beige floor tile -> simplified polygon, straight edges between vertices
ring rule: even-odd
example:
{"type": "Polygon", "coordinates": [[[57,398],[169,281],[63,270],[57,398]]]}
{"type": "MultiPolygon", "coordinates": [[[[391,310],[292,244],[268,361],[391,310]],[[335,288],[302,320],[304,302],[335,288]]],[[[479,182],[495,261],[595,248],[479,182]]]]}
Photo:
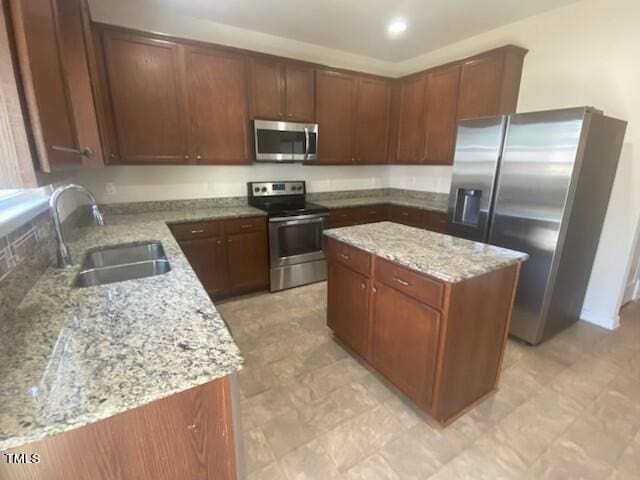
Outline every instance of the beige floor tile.
{"type": "MultiPolygon", "coordinates": [[[[440,464],[445,464],[461,451],[462,447],[458,437],[452,439],[452,436],[447,429],[442,429],[441,427],[432,425],[426,422],[417,425],[408,431],[406,435],[413,440],[425,446],[431,457],[440,464]]],[[[469,444],[473,441],[469,439],[469,444]]]]}
{"type": "Polygon", "coordinates": [[[326,453],[318,441],[313,441],[285,455],[279,462],[288,480],[340,480],[342,476],[338,471],[333,461],[326,453]]]}
{"type": "Polygon", "coordinates": [[[285,454],[311,441],[318,433],[316,429],[306,420],[298,410],[292,410],[275,418],[261,427],[276,458],[280,458],[285,454]]]}
{"type": "Polygon", "coordinates": [[[246,469],[249,474],[265,467],[275,461],[275,457],[268,443],[264,432],[259,428],[255,428],[245,432],[243,438],[245,450],[245,455],[246,469]]]}
{"type": "Polygon", "coordinates": [[[631,440],[633,438],[640,427],[640,403],[634,402],[622,394],[614,391],[605,390],[586,410],[585,415],[589,415],[591,420],[602,430],[631,440]]]}
{"type": "Polygon", "coordinates": [[[628,438],[609,432],[603,430],[599,427],[597,422],[593,422],[590,416],[586,416],[575,421],[560,437],[558,441],[571,446],[575,450],[581,449],[587,457],[602,461],[614,466],[622,455],[629,443],[628,438]]]}
{"type": "Polygon", "coordinates": [[[444,462],[438,459],[439,453],[430,449],[423,440],[421,432],[416,429],[412,429],[387,443],[379,452],[382,456],[402,480],[421,480],[434,473],[441,468],[444,462]]]}
{"type": "Polygon", "coordinates": [[[276,379],[269,365],[262,365],[257,367],[249,366],[245,366],[245,368],[239,372],[238,378],[240,391],[243,398],[249,398],[264,392],[270,389],[274,386],[276,379]]]}
{"type": "Polygon", "coordinates": [[[622,454],[616,466],[618,471],[622,474],[627,475],[635,475],[640,478],[640,433],[638,433],[635,438],[622,454]]]}
{"type": "Polygon", "coordinates": [[[347,480],[403,480],[392,468],[383,456],[379,454],[374,454],[356,465],[347,471],[346,476],[347,480]]]}
{"type": "Polygon", "coordinates": [[[294,406],[286,392],[283,386],[278,388],[274,388],[240,402],[240,407],[242,424],[244,429],[250,429],[264,424],[276,417],[288,412],[294,408],[294,406]]]}
{"type": "Polygon", "coordinates": [[[574,478],[578,479],[593,480],[605,479],[612,473],[613,468],[605,462],[594,458],[587,455],[585,451],[572,443],[563,441],[558,441],[537,460],[530,470],[535,477],[541,479],[569,479],[574,478]]]}
{"type": "Polygon", "coordinates": [[[276,462],[274,462],[265,467],[255,471],[247,476],[247,480],[282,480],[286,477],[280,465],[276,462]]]}

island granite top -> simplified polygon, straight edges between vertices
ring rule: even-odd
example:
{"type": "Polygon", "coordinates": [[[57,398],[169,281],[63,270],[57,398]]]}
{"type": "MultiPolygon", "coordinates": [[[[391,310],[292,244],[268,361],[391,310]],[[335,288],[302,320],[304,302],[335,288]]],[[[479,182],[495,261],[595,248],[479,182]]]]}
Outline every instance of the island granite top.
{"type": "Polygon", "coordinates": [[[325,230],[324,234],[329,237],[361,249],[369,253],[392,261],[445,282],[456,283],[529,259],[527,254],[490,245],[458,238],[430,231],[389,222],[375,223],[325,230]]]}
{"type": "Polygon", "coordinates": [[[97,421],[205,383],[237,371],[242,367],[243,359],[225,324],[200,283],[169,229],[166,223],[261,215],[265,213],[250,207],[236,206],[204,209],[106,216],[106,226],[81,228],[78,239],[68,243],[75,263],[70,269],[49,268],[21,302],[11,319],[0,323],[0,451],[26,444],[97,421]],[[90,248],[151,240],[162,241],[172,270],[163,275],[87,288],[76,288],[72,286],[85,252],[90,248]]]}

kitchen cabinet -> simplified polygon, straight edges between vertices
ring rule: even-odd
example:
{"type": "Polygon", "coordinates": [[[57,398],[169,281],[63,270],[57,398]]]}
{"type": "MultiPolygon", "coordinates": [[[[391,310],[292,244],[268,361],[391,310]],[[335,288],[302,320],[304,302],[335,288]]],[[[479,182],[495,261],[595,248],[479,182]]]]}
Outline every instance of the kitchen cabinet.
{"type": "Polygon", "coordinates": [[[339,164],[351,164],[355,162],[355,151],[354,138],[357,100],[357,79],[352,76],[336,72],[320,70],[316,74],[316,116],[319,127],[319,146],[318,159],[320,163],[339,164]]]}
{"type": "Polygon", "coordinates": [[[268,287],[268,254],[266,230],[256,231],[257,232],[239,233],[227,236],[227,247],[229,282],[229,290],[233,293],[268,287]]]}
{"type": "Polygon", "coordinates": [[[178,43],[118,31],[106,30],[102,38],[104,52],[106,80],[111,101],[115,137],[117,147],[115,163],[132,164],[176,164],[189,163],[187,121],[179,48],[178,43]]]}
{"type": "Polygon", "coordinates": [[[187,106],[189,121],[188,128],[191,157],[198,164],[243,164],[251,162],[249,146],[250,142],[245,59],[241,56],[212,48],[185,47],[187,106]]]}
{"type": "Polygon", "coordinates": [[[507,46],[485,53],[462,62],[460,81],[457,118],[461,119],[512,113],[516,110],[521,75],[524,57],[526,50],[512,46],[507,46]]]}
{"type": "Polygon", "coordinates": [[[40,168],[47,173],[85,166],[99,166],[103,164],[102,151],[92,87],[91,69],[88,59],[91,53],[87,46],[90,37],[88,23],[88,6],[84,0],[10,0],[9,7],[21,79],[40,168]]]}
{"type": "Polygon", "coordinates": [[[337,228],[361,224],[388,221],[425,229],[445,234],[447,221],[447,213],[406,206],[391,204],[366,205],[368,206],[336,208],[330,209],[328,224],[328,228],[337,228]]]}
{"type": "Polygon", "coordinates": [[[447,425],[485,398],[496,391],[519,273],[520,265],[514,264],[454,283],[447,282],[374,255],[375,247],[366,251],[330,237],[328,243],[328,325],[336,335],[401,391],[416,405],[443,425],[447,425]]]}
{"type": "Polygon", "coordinates": [[[226,297],[255,290],[268,288],[269,279],[267,227],[265,216],[231,219],[173,224],[169,227],[202,284],[212,298],[226,297]]]}
{"type": "Polygon", "coordinates": [[[370,362],[402,391],[411,398],[417,399],[427,405],[431,402],[435,372],[437,345],[439,330],[440,313],[426,305],[395,289],[376,281],[373,292],[372,338],[370,362]]]}
{"type": "Polygon", "coordinates": [[[62,433],[55,434],[10,451],[14,456],[37,453],[42,461],[38,463],[10,463],[4,460],[0,465],[0,477],[4,480],[56,480],[119,479],[156,480],[197,479],[237,480],[237,471],[243,468],[236,461],[237,435],[242,435],[238,412],[231,411],[239,406],[233,403],[236,386],[225,376],[98,421],[94,421],[62,433]]]}
{"type": "Polygon", "coordinates": [[[389,82],[375,79],[361,78],[358,82],[357,116],[356,125],[356,151],[355,164],[382,164],[387,162],[387,156],[391,87],[389,82]]]}
{"type": "Polygon", "coordinates": [[[186,240],[180,241],[180,246],[207,293],[213,298],[222,296],[228,289],[228,277],[226,255],[224,240],[222,236],[200,239],[186,240]]]}
{"type": "Polygon", "coordinates": [[[427,210],[423,211],[423,217],[422,228],[440,233],[446,233],[446,228],[448,220],[448,216],[447,213],[427,210]]]}
{"type": "Polygon", "coordinates": [[[380,204],[378,205],[370,205],[358,207],[350,207],[334,209],[330,209],[328,224],[329,228],[336,228],[353,225],[367,223],[371,223],[388,220],[389,214],[389,206],[380,204]]]}
{"type": "Polygon", "coordinates": [[[329,298],[327,316],[328,324],[339,338],[360,355],[366,355],[368,314],[369,304],[369,279],[336,261],[329,263],[328,274],[330,288],[327,294],[329,298]]]}
{"type": "Polygon", "coordinates": [[[393,222],[415,227],[419,228],[423,227],[423,210],[417,208],[398,205],[390,205],[390,220],[393,222]]]}
{"type": "Polygon", "coordinates": [[[315,75],[313,69],[264,57],[257,57],[250,60],[252,112],[253,118],[279,120],[307,122],[313,122],[315,118],[315,75]]]}
{"type": "Polygon", "coordinates": [[[460,69],[459,64],[443,69],[437,69],[427,74],[426,79],[425,110],[425,131],[423,160],[425,164],[434,165],[445,165],[453,163],[453,153],[457,120],[457,109],[460,69]]]}
{"type": "Polygon", "coordinates": [[[400,102],[397,149],[396,159],[397,163],[417,164],[423,162],[422,153],[423,134],[426,80],[425,75],[421,74],[402,80],[400,91],[400,102]]]}

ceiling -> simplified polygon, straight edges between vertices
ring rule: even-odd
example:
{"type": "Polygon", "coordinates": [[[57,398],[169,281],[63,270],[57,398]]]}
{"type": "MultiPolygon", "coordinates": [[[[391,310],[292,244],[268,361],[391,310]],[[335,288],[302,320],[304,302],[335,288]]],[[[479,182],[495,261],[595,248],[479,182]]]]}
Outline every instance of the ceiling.
{"type": "Polygon", "coordinates": [[[577,0],[352,0],[137,0],[136,2],[171,12],[340,50],[390,62],[399,62],[523,18],[572,3],[577,0]],[[389,38],[386,31],[387,24],[397,16],[406,19],[408,26],[407,31],[399,38],[389,38]]]}

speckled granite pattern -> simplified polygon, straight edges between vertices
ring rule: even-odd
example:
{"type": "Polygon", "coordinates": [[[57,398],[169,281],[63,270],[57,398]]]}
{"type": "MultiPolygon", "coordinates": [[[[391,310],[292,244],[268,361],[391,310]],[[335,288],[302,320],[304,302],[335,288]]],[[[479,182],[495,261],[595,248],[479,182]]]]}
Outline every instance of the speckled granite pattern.
{"type": "Polygon", "coordinates": [[[366,196],[359,195],[351,196],[342,195],[336,196],[327,196],[313,197],[313,201],[328,208],[340,208],[361,206],[379,204],[391,204],[411,207],[440,212],[447,213],[448,194],[429,192],[416,192],[401,190],[387,189],[389,190],[372,191],[372,195],[366,196]]]}
{"type": "Polygon", "coordinates": [[[327,236],[359,248],[367,252],[387,259],[446,282],[456,283],[526,260],[527,254],[420,229],[389,222],[375,223],[327,230],[323,233],[327,236]]]}
{"type": "Polygon", "coordinates": [[[240,197],[228,197],[176,200],[154,201],[106,204],[99,205],[101,210],[105,215],[121,215],[147,213],[154,212],[175,211],[186,212],[192,210],[197,210],[216,209],[234,207],[241,207],[247,205],[247,196],[240,197]]]}
{"type": "Polygon", "coordinates": [[[255,214],[248,206],[191,211],[106,217],[106,227],[82,227],[80,236],[69,244],[75,264],[69,270],[47,269],[7,321],[0,323],[0,450],[16,447],[114,415],[229,374],[241,368],[243,360],[226,326],[179,248],[166,223],[202,219],[213,219],[255,214]],[[71,287],[84,253],[88,248],[157,239],[164,245],[172,270],[164,275],[83,289],[71,287]]]}

